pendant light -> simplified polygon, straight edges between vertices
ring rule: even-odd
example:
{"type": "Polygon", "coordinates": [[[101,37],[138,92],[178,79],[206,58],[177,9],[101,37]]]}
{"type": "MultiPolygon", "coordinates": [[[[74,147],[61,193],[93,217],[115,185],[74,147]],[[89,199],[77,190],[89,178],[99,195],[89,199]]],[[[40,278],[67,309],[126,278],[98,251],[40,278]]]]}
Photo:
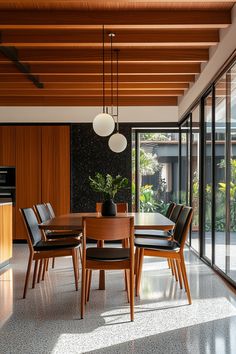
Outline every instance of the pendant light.
{"type": "Polygon", "coordinates": [[[108,136],[113,132],[115,127],[115,123],[113,118],[111,114],[106,113],[105,104],[105,53],[105,33],[104,24],[103,27],[103,48],[102,52],[103,60],[103,112],[98,114],[94,119],[93,122],[93,129],[97,135],[98,135],[103,137],[108,136]]]}
{"type": "Polygon", "coordinates": [[[119,94],[118,90],[119,86],[118,76],[119,77],[118,65],[119,55],[119,51],[117,48],[116,53],[116,64],[117,78],[116,82],[117,86],[116,89],[117,99],[116,97],[117,105],[117,112],[116,116],[117,120],[116,125],[116,133],[113,134],[109,139],[108,144],[111,150],[116,153],[119,153],[125,150],[127,146],[127,140],[125,136],[119,132],[119,103],[118,98],[119,94]]]}

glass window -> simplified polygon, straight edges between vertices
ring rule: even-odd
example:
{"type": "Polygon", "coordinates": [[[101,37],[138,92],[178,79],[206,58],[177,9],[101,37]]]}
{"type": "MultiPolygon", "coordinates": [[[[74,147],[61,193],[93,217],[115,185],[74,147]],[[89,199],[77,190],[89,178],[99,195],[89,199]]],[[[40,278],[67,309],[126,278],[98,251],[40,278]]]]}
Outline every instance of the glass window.
{"type": "Polygon", "coordinates": [[[147,131],[138,132],[138,148],[136,152],[138,155],[138,165],[136,171],[138,174],[139,185],[137,189],[138,192],[139,210],[143,212],[159,212],[165,215],[170,201],[178,201],[178,162],[179,140],[179,132],[168,132],[159,130],[147,131]]]}
{"type": "Polygon", "coordinates": [[[229,75],[228,79],[230,83],[230,129],[231,127],[230,134],[230,152],[231,156],[230,161],[230,179],[229,183],[230,193],[229,209],[230,213],[230,223],[229,227],[230,237],[229,249],[230,259],[229,271],[228,275],[236,282],[236,63],[230,71],[228,75],[229,75]]]}
{"type": "Polygon", "coordinates": [[[200,163],[199,159],[200,145],[200,106],[198,105],[192,112],[192,147],[191,152],[192,150],[191,166],[192,172],[191,170],[192,182],[192,200],[191,204],[194,212],[193,217],[192,225],[191,240],[191,245],[198,253],[200,252],[199,227],[199,181],[200,163]]]}
{"type": "Polygon", "coordinates": [[[214,227],[215,237],[215,263],[221,270],[226,271],[226,74],[215,84],[215,159],[214,163],[215,181],[215,223],[214,227]]]}
{"type": "Polygon", "coordinates": [[[204,209],[204,254],[211,262],[212,258],[212,136],[212,92],[204,99],[204,114],[205,120],[204,124],[205,130],[205,144],[204,169],[205,173],[204,176],[204,209]]]}

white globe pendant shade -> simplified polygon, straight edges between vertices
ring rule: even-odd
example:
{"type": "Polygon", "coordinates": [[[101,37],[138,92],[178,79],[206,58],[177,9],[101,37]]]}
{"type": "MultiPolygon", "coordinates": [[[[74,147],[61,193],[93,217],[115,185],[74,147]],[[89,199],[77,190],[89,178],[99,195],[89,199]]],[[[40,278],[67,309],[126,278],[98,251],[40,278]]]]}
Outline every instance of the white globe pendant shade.
{"type": "Polygon", "coordinates": [[[113,134],[109,139],[108,144],[111,150],[116,153],[119,153],[125,150],[127,146],[127,140],[125,136],[124,135],[117,132],[118,133],[113,134]]]}
{"type": "Polygon", "coordinates": [[[94,118],[93,123],[93,128],[96,134],[103,137],[108,136],[113,132],[115,127],[115,123],[113,117],[107,113],[100,113],[94,118]]]}

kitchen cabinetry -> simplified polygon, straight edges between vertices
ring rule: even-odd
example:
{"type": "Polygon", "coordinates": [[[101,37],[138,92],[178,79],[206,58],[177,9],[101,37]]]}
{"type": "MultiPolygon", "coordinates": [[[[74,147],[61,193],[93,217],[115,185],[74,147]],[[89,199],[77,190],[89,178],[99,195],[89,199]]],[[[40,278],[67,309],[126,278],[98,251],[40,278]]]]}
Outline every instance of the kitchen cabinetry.
{"type": "Polygon", "coordinates": [[[16,203],[13,212],[13,239],[26,239],[26,231],[19,210],[21,208],[31,207],[36,203],[50,202],[55,210],[57,214],[68,213],[70,210],[70,129],[69,125],[11,125],[7,126],[0,126],[0,137],[4,137],[0,149],[0,165],[16,166],[16,203]]]}
{"type": "Polygon", "coordinates": [[[12,256],[12,203],[2,203],[0,200],[0,268],[8,263],[12,256]]]}

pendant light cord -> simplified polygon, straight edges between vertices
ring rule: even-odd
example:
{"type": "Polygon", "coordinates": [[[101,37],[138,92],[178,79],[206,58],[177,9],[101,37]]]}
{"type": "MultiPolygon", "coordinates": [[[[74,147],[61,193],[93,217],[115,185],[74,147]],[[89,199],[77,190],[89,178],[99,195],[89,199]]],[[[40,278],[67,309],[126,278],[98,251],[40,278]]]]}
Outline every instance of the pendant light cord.
{"type": "Polygon", "coordinates": [[[105,113],[105,28],[103,24],[102,38],[103,44],[102,50],[102,54],[103,66],[102,64],[103,70],[103,113],[105,113]]]}
{"type": "Polygon", "coordinates": [[[116,99],[117,97],[117,132],[119,132],[119,90],[118,92],[119,88],[119,69],[118,65],[119,57],[119,49],[117,49],[116,52],[116,63],[117,79],[116,81],[117,85],[116,90],[117,95],[116,99]]]}
{"type": "Polygon", "coordinates": [[[111,114],[113,117],[113,38],[114,34],[112,33],[110,33],[110,43],[111,59],[111,114]]]}

